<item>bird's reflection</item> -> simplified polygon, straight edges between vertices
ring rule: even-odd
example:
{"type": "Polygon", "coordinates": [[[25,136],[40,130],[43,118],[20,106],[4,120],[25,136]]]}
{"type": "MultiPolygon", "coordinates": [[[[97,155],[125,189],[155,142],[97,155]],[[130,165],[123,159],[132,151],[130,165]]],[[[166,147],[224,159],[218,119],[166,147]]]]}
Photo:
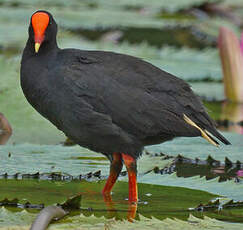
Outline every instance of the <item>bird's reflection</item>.
{"type": "Polygon", "coordinates": [[[2,145],[6,144],[8,140],[12,134],[12,129],[6,117],[1,113],[0,114],[0,145],[2,145]]]}
{"type": "MultiPolygon", "coordinates": [[[[112,198],[110,194],[105,194],[107,195],[103,195],[103,198],[107,208],[108,216],[111,217],[111,218],[116,216],[116,213],[117,211],[115,207],[115,203],[112,200],[112,198]]],[[[133,222],[134,218],[135,220],[137,209],[137,202],[129,202],[128,204],[127,219],[128,221],[133,222]]]]}
{"type": "Polygon", "coordinates": [[[229,126],[228,124],[224,129],[226,131],[231,131],[236,132],[240,134],[243,134],[243,126],[239,125],[240,124],[238,123],[243,121],[243,104],[241,103],[234,103],[226,101],[222,105],[222,111],[221,120],[224,120],[229,122],[229,126]]]}

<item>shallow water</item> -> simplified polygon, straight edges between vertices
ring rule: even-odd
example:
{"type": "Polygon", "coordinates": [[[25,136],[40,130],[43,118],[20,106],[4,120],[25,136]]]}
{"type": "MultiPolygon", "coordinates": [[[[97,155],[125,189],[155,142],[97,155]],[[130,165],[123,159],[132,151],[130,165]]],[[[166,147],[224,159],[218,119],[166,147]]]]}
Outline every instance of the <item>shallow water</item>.
{"type": "MultiPolygon", "coordinates": [[[[114,189],[112,197],[114,201],[110,202],[105,202],[99,190],[104,186],[104,181],[89,182],[85,181],[71,181],[67,182],[57,181],[35,180],[5,180],[1,179],[0,182],[1,187],[0,202],[6,197],[10,200],[18,198],[18,203],[21,204],[28,202],[32,204],[43,204],[46,206],[64,202],[67,198],[81,193],[82,198],[80,211],[73,211],[64,221],[68,221],[72,222],[72,216],[82,214],[86,216],[96,215],[94,216],[99,217],[122,219],[126,219],[129,211],[129,204],[127,200],[127,183],[123,182],[118,182],[114,189]]],[[[196,190],[192,190],[184,188],[143,184],[138,184],[138,188],[140,192],[136,219],[138,219],[140,215],[147,217],[155,217],[162,220],[168,217],[178,218],[182,220],[186,220],[190,213],[198,217],[202,217],[202,213],[195,211],[189,211],[189,208],[195,208],[200,204],[206,204],[211,200],[219,196],[196,190]]],[[[232,221],[242,222],[242,216],[238,216],[238,212],[231,209],[231,210],[224,210],[216,215],[215,210],[203,212],[203,215],[212,216],[216,218],[232,221]],[[231,217],[227,216],[230,211],[231,217]]],[[[21,208],[12,208],[5,205],[8,210],[14,212],[21,212],[21,208]]],[[[39,210],[31,209],[26,209],[31,213],[37,213],[39,210]]],[[[4,226],[4,221],[0,225],[4,226]]]]}

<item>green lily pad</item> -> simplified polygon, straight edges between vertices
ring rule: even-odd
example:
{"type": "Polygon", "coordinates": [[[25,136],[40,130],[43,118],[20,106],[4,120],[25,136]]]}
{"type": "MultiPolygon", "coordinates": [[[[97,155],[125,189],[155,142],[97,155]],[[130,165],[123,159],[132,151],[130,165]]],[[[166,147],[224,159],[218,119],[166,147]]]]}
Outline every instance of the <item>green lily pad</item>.
{"type": "MultiPolygon", "coordinates": [[[[0,183],[1,186],[0,201],[6,197],[9,199],[18,198],[20,203],[24,203],[27,201],[34,204],[44,204],[45,206],[64,202],[67,198],[76,194],[82,195],[81,209],[85,213],[91,212],[89,215],[93,213],[98,216],[108,216],[106,205],[101,194],[101,191],[104,185],[104,180],[97,183],[83,181],[59,182],[52,181],[22,180],[2,180],[1,178],[0,183]]],[[[138,212],[143,215],[148,216],[153,216],[164,219],[165,217],[172,216],[184,219],[188,218],[188,208],[195,207],[200,203],[207,203],[211,199],[215,198],[217,195],[210,194],[205,192],[183,188],[177,188],[165,186],[142,184],[138,184],[138,188],[140,192],[139,197],[141,201],[138,206],[138,212]],[[190,192],[190,196],[186,195],[190,192]]],[[[126,182],[118,182],[114,188],[113,195],[114,206],[118,211],[117,218],[126,218],[126,213],[128,202],[126,201],[128,194],[128,186],[126,182]]]]}
{"type": "MultiPolygon", "coordinates": [[[[212,102],[209,102],[209,103],[206,101],[222,101],[225,99],[224,90],[224,86],[222,82],[189,82],[193,91],[197,93],[200,97],[202,97],[205,102],[206,107],[208,107],[209,108],[209,112],[212,111],[214,112],[217,109],[210,109],[210,103],[212,104],[212,102]]],[[[218,103],[218,106],[221,106],[221,103],[218,103]]]]}
{"type": "Polygon", "coordinates": [[[206,140],[200,137],[186,138],[188,137],[178,138],[174,139],[173,141],[169,141],[159,145],[155,145],[146,147],[147,150],[152,153],[157,153],[161,151],[164,153],[174,156],[176,156],[179,154],[183,155],[184,157],[193,158],[207,159],[208,155],[210,155],[217,160],[224,161],[225,157],[229,158],[235,162],[238,160],[243,162],[242,148],[243,146],[243,135],[232,133],[226,133],[226,132],[222,134],[233,144],[227,146],[223,144],[218,148],[209,144],[206,140]]]}
{"type": "MultiPolygon", "coordinates": [[[[140,220],[135,222],[131,224],[130,222],[126,221],[122,221],[106,220],[105,223],[100,223],[102,222],[102,218],[99,219],[92,216],[88,218],[96,225],[90,225],[87,220],[82,215],[75,218],[75,224],[71,225],[71,227],[71,228],[77,226],[78,224],[82,226],[80,229],[81,230],[86,228],[95,230],[102,229],[107,226],[111,229],[125,229],[132,230],[136,228],[147,230],[154,229],[168,230],[169,229],[179,230],[184,228],[190,230],[201,230],[206,228],[210,230],[222,229],[226,229],[239,230],[242,228],[242,224],[238,224],[226,223],[222,221],[218,221],[214,219],[206,217],[202,219],[201,218],[197,218],[192,215],[185,221],[180,220],[176,218],[168,218],[162,221],[155,218],[146,218],[140,215],[140,220]]],[[[70,225],[66,224],[61,224],[59,225],[54,225],[49,229],[64,229],[70,226],[70,225]]]]}
{"type": "MultiPolygon", "coordinates": [[[[138,228],[146,230],[154,229],[155,230],[159,229],[163,230],[172,229],[179,230],[183,228],[190,230],[202,230],[206,228],[210,230],[219,230],[217,229],[226,230],[230,229],[233,230],[241,230],[243,225],[242,224],[228,223],[223,221],[219,221],[213,218],[206,217],[202,218],[198,218],[190,215],[188,219],[184,221],[176,218],[167,218],[161,221],[155,218],[148,218],[141,216],[139,221],[135,221],[132,223],[128,221],[119,221],[112,219],[106,219],[103,217],[98,217],[92,216],[88,217],[81,214],[77,216],[72,217],[70,222],[53,223],[48,229],[53,230],[78,229],[81,230],[91,229],[92,230],[102,230],[109,225],[109,229],[124,229],[133,230],[134,228],[138,228]]],[[[25,211],[14,213],[3,208],[0,210],[0,214],[6,220],[10,220],[8,226],[0,227],[0,230],[20,230],[28,230],[32,221],[34,220],[34,214],[30,214],[25,211]]]]}
{"type": "MultiPolygon", "coordinates": [[[[92,216],[109,218],[126,219],[128,210],[127,193],[127,184],[124,182],[118,182],[115,187],[113,193],[113,204],[105,203],[100,192],[101,188],[104,186],[104,182],[94,183],[83,181],[60,182],[31,180],[0,180],[1,191],[0,194],[0,200],[6,197],[10,199],[18,197],[20,203],[24,203],[28,201],[36,204],[43,203],[45,206],[63,202],[69,197],[78,193],[82,195],[81,211],[70,213],[72,214],[54,225],[58,226],[66,223],[73,224],[77,224],[77,219],[75,216],[81,213],[86,216],[92,216]]],[[[190,211],[191,207],[195,207],[200,203],[206,204],[212,199],[216,197],[216,195],[205,192],[183,188],[143,184],[138,184],[140,203],[139,201],[137,213],[148,218],[154,217],[161,220],[168,218],[175,218],[186,221],[190,214],[200,217],[207,216],[217,218],[223,220],[232,220],[241,222],[243,214],[242,209],[237,209],[236,212],[232,209],[223,210],[219,212],[209,211],[202,213],[195,211],[190,211]],[[227,215],[230,211],[231,215],[227,215]]],[[[6,219],[6,210],[1,208],[0,213],[5,213],[5,215],[0,215],[0,227],[8,226],[11,222],[11,216],[17,212],[21,212],[19,215],[25,215],[22,219],[22,225],[33,221],[33,213],[37,213],[28,209],[29,215],[17,208],[6,207],[10,218],[6,219]]],[[[86,219],[89,224],[93,223],[86,219]]],[[[102,222],[107,222],[104,218],[102,222]]],[[[136,219],[140,218],[137,215],[136,219]]]]}

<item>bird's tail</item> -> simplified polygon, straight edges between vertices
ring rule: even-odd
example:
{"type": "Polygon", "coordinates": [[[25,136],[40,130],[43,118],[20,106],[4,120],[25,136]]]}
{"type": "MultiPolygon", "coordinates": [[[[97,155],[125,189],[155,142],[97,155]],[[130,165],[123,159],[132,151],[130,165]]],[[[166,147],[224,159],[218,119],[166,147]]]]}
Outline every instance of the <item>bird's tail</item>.
{"type": "Polygon", "coordinates": [[[213,145],[218,147],[219,145],[219,143],[211,136],[214,135],[216,137],[225,144],[227,145],[232,144],[224,137],[215,129],[203,129],[201,128],[187,116],[184,114],[183,113],[183,117],[186,122],[192,126],[193,126],[198,129],[201,133],[202,137],[206,139],[207,141],[213,145]]]}

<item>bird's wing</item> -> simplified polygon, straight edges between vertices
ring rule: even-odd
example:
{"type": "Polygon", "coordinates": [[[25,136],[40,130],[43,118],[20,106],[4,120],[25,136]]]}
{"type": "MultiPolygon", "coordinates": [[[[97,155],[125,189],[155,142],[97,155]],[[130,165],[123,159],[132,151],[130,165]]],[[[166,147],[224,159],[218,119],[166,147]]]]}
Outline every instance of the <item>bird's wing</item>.
{"type": "MultiPolygon", "coordinates": [[[[225,144],[230,144],[230,142],[219,133],[216,129],[216,123],[210,118],[198,96],[193,93],[189,85],[184,81],[152,65],[137,58],[122,55],[121,58],[125,59],[125,61],[120,63],[125,63],[124,68],[124,72],[115,77],[119,82],[127,84],[129,81],[129,77],[122,78],[118,76],[128,76],[129,71],[133,69],[134,75],[133,80],[130,80],[130,86],[131,82],[136,86],[144,90],[149,93],[158,100],[162,101],[167,103],[166,109],[174,113],[199,131],[200,131],[202,136],[210,142],[216,145],[218,144],[216,140],[212,138],[212,134],[225,144]]],[[[183,129],[181,125],[181,132],[183,129]]]]}
{"type": "Polygon", "coordinates": [[[134,57],[107,52],[86,52],[79,54],[83,57],[79,63],[69,65],[72,75],[68,77],[67,84],[72,85],[73,90],[75,95],[87,101],[93,107],[96,112],[109,116],[113,123],[128,133],[142,139],[158,135],[162,133],[173,136],[196,136],[200,135],[200,131],[196,128],[185,121],[184,114],[194,121],[197,125],[203,129],[215,130],[213,123],[205,111],[201,102],[194,94],[188,84],[172,75],[161,70],[148,63],[134,57]]]}

